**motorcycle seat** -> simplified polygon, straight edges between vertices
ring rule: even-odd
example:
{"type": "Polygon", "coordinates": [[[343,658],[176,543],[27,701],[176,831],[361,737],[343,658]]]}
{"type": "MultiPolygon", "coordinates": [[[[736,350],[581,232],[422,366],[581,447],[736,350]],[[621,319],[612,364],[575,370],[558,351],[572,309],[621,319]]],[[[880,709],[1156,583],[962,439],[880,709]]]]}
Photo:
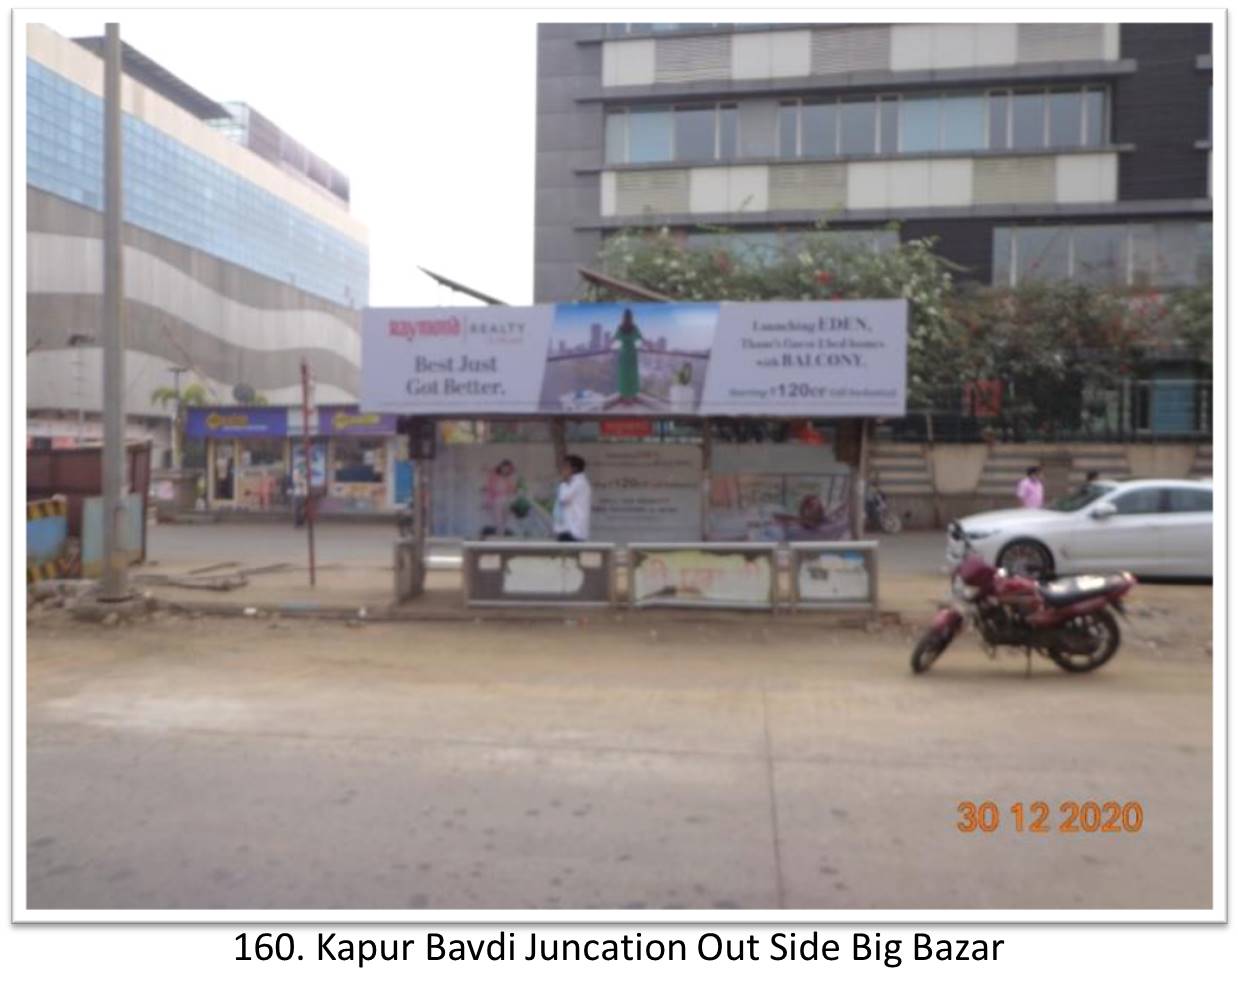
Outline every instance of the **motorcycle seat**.
{"type": "Polygon", "coordinates": [[[1093,598],[1108,595],[1129,585],[1129,580],[1123,573],[1103,576],[1093,575],[1083,575],[1055,581],[1042,585],[1042,594],[1045,604],[1052,607],[1060,607],[1093,598]]]}

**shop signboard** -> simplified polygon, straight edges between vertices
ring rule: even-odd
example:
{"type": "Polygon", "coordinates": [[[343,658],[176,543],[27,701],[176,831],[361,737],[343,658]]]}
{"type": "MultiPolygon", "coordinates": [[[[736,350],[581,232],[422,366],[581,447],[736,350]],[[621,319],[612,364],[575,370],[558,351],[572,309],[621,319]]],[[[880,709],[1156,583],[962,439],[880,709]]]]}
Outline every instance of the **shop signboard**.
{"type": "Polygon", "coordinates": [[[288,408],[280,406],[225,406],[227,407],[189,408],[186,419],[186,433],[189,438],[210,438],[221,439],[283,437],[288,434],[288,408]]]}
{"type": "Polygon", "coordinates": [[[898,416],[905,413],[907,309],[905,300],[799,302],[576,303],[525,307],[432,308],[376,308],[363,311],[361,408],[368,412],[440,415],[550,414],[591,415],[610,420],[700,415],[815,417],[898,416]]]}
{"type": "Polygon", "coordinates": [[[395,414],[362,412],[357,405],[326,405],[317,407],[317,435],[334,437],[349,436],[390,436],[396,434],[396,418],[395,414]]]}

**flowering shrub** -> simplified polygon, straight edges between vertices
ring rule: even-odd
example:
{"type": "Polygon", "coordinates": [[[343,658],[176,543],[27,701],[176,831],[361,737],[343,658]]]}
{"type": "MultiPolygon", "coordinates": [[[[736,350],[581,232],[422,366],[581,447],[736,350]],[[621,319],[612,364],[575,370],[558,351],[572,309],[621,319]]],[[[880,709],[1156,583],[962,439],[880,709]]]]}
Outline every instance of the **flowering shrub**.
{"type": "MultiPolygon", "coordinates": [[[[1080,425],[1085,391],[1103,390],[1138,372],[1152,353],[1189,353],[1201,363],[1210,363],[1212,338],[1211,289],[1204,287],[1159,296],[1068,282],[1026,283],[1013,290],[955,284],[956,266],[935,253],[933,239],[912,239],[883,250],[845,241],[823,224],[780,241],[779,245],[729,248],[721,230],[713,244],[690,246],[667,229],[625,231],[605,241],[599,258],[606,273],[678,300],[826,300],[903,297],[909,301],[908,409],[959,408],[965,387],[983,381],[1003,384],[1002,416],[1027,425],[1080,425]]],[[[595,299],[610,299],[613,293],[593,287],[595,299]]]]}
{"type": "MultiPolygon", "coordinates": [[[[947,303],[953,290],[953,265],[933,252],[931,240],[909,240],[883,252],[844,241],[822,224],[775,248],[759,247],[737,250],[727,248],[721,231],[715,245],[688,246],[667,229],[626,231],[606,240],[599,260],[607,274],[640,285],[676,300],[832,300],[878,298],[906,298],[909,302],[909,388],[912,406],[926,402],[929,388],[951,373],[943,368],[952,337],[947,303]]],[[[612,296],[601,288],[595,288],[598,300],[612,296]]]]}

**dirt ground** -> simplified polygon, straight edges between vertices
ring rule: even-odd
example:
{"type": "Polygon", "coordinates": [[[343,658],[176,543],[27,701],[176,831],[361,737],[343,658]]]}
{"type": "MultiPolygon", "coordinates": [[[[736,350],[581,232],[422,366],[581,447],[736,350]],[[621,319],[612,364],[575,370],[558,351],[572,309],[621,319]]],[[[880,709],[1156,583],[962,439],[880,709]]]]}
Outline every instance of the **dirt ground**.
{"type": "MultiPolygon", "coordinates": [[[[1039,658],[1027,679],[1022,656],[984,657],[974,636],[964,635],[925,677],[908,671],[913,625],[844,630],[753,616],[684,622],[646,615],[549,623],[466,622],[363,624],[170,616],[109,628],[71,621],[61,612],[36,612],[28,627],[28,901],[31,908],[715,909],[948,908],[1197,908],[1211,905],[1211,587],[1145,586],[1137,590],[1120,655],[1094,675],[1070,676],[1039,658]],[[1091,799],[1139,802],[1145,818],[1139,832],[1061,833],[1059,803],[1091,799]],[[964,800],[997,802],[1002,824],[992,833],[960,833],[957,806],[964,800]],[[1051,804],[1050,833],[1017,832],[1009,806],[1040,800],[1051,804]]],[[[911,621],[932,586],[905,596],[911,621]]]]}

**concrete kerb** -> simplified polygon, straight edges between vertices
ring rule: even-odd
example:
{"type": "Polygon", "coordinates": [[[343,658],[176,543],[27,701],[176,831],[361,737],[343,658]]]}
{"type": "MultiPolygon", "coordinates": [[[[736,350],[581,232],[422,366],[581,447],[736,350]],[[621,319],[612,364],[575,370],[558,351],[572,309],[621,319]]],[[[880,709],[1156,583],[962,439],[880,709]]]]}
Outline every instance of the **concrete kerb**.
{"type": "MultiPolygon", "coordinates": [[[[152,608],[190,616],[206,616],[262,620],[306,619],[352,623],[514,623],[573,625],[597,623],[623,624],[632,622],[634,615],[631,611],[611,608],[585,609],[490,608],[483,610],[462,607],[458,610],[419,610],[405,606],[320,606],[284,603],[260,603],[249,606],[151,599],[152,608]]],[[[667,624],[720,624],[736,626],[768,625],[772,621],[781,626],[853,629],[903,625],[900,612],[890,610],[798,613],[792,612],[757,613],[720,610],[651,609],[640,609],[638,619],[667,624]]]]}

